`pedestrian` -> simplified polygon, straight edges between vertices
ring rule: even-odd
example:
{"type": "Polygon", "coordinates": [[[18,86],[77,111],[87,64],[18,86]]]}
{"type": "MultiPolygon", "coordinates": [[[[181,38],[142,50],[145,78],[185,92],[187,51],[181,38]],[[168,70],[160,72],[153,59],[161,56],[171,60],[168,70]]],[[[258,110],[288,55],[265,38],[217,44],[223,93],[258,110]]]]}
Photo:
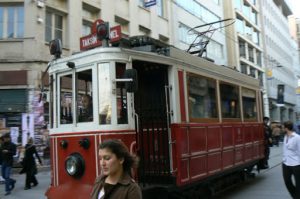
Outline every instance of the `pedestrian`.
{"type": "Polygon", "coordinates": [[[264,155],[265,155],[264,159],[260,160],[259,165],[258,163],[258,168],[261,169],[265,169],[269,168],[268,162],[270,153],[270,146],[272,146],[272,130],[270,126],[269,125],[269,117],[265,117],[263,118],[264,128],[264,155]]]}
{"type": "Polygon", "coordinates": [[[16,153],[16,145],[12,142],[11,141],[10,133],[5,133],[7,134],[3,135],[3,143],[1,146],[0,152],[2,157],[2,173],[3,177],[5,180],[5,195],[9,195],[14,188],[15,186],[16,180],[15,180],[11,178],[10,177],[13,164],[13,157],[16,153]]]}
{"type": "MultiPolygon", "coordinates": [[[[2,174],[2,156],[0,152],[0,184],[4,184],[5,182],[5,181],[2,174]]],[[[0,140],[0,148],[1,150],[1,146],[3,143],[3,139],[1,135],[0,140]]]]}
{"type": "Polygon", "coordinates": [[[274,139],[273,140],[273,144],[277,146],[278,148],[279,146],[280,137],[281,131],[281,125],[277,123],[274,123],[272,127],[272,135],[274,139]]]}
{"type": "Polygon", "coordinates": [[[288,121],[284,123],[284,127],[285,133],[283,147],[283,159],[282,168],[284,181],[287,188],[289,192],[293,199],[300,199],[300,136],[293,131],[293,123],[290,121],[288,121]],[[294,178],[295,184],[293,182],[292,178],[294,178]]]}
{"type": "Polygon", "coordinates": [[[33,143],[33,139],[31,136],[28,140],[28,142],[25,146],[25,151],[24,158],[22,162],[23,169],[22,170],[20,173],[26,172],[26,177],[24,190],[32,189],[31,188],[31,184],[33,184],[33,186],[37,186],[38,184],[38,182],[35,176],[37,173],[37,167],[36,163],[35,158],[36,157],[41,165],[42,165],[42,163],[41,159],[38,154],[35,146],[33,143]]]}
{"type": "Polygon", "coordinates": [[[137,161],[135,157],[130,154],[127,147],[121,141],[117,140],[108,140],[100,143],[99,156],[99,162],[102,170],[102,174],[96,178],[94,186],[91,193],[91,199],[142,199],[141,189],[138,185],[133,179],[131,173],[132,168],[137,165],[137,161]]]}

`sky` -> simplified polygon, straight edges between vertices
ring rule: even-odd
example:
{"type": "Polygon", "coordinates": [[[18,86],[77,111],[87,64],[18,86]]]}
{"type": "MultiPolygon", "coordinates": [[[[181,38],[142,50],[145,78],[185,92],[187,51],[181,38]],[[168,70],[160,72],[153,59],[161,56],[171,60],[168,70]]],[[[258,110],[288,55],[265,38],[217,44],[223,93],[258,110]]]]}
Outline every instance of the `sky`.
{"type": "Polygon", "coordinates": [[[300,18],[300,0],[291,0],[290,3],[292,4],[292,8],[293,12],[296,17],[300,18]]]}

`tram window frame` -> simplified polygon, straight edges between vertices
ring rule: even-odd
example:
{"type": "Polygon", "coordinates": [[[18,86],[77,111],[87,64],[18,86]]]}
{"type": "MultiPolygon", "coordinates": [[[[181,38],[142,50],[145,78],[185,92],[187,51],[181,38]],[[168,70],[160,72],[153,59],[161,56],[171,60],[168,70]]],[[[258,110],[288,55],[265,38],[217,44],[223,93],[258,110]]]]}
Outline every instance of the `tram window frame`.
{"type": "MultiPolygon", "coordinates": [[[[73,103],[74,103],[73,88],[73,80],[74,76],[72,72],[71,73],[70,72],[68,73],[59,74],[58,77],[58,98],[57,102],[59,106],[57,107],[58,109],[58,121],[59,125],[69,125],[74,123],[74,119],[73,116],[74,112],[74,108],[73,103]],[[69,93],[71,94],[71,101],[69,100],[67,100],[66,96],[65,99],[66,100],[70,102],[65,102],[69,104],[71,109],[71,113],[69,113],[69,117],[71,117],[70,121],[65,123],[62,123],[62,112],[64,112],[61,107],[62,101],[62,77],[66,77],[64,76],[71,76],[71,82],[70,80],[71,86],[71,88],[66,88],[65,90],[69,89],[72,92],[65,92],[66,94],[69,93]]],[[[67,107],[64,108],[66,108],[65,112],[67,112],[69,111],[67,107]]]]}
{"type": "Polygon", "coordinates": [[[247,88],[242,87],[241,91],[242,102],[242,106],[244,111],[243,112],[243,116],[245,121],[257,121],[258,115],[257,98],[257,94],[255,90],[247,88]],[[250,102],[249,103],[249,98],[253,99],[252,104],[253,105],[254,105],[252,109],[249,109],[249,106],[247,106],[250,102]],[[248,112],[250,111],[251,113],[248,112]],[[254,116],[251,116],[252,115],[254,116]]]}
{"type": "Polygon", "coordinates": [[[75,98],[76,106],[76,122],[80,124],[83,123],[89,122],[93,122],[95,120],[94,113],[93,92],[94,81],[93,74],[93,68],[85,68],[80,70],[76,70],[75,75],[75,83],[76,89],[75,87],[75,92],[76,100],[75,98]],[[89,79],[91,80],[89,81],[85,81],[84,78],[89,79]],[[80,74],[81,74],[82,79],[78,79],[80,74]]]}
{"type": "MultiPolygon", "coordinates": [[[[220,82],[219,84],[220,100],[221,114],[223,121],[241,121],[241,107],[240,94],[240,90],[238,85],[233,84],[225,82],[220,82]],[[229,115],[225,115],[224,108],[224,102],[225,100],[227,101],[229,96],[230,96],[229,90],[225,90],[224,88],[222,88],[223,85],[235,88],[236,92],[235,96],[233,97],[236,97],[236,105],[235,105],[237,108],[235,117],[231,117],[233,113],[229,113],[229,115]],[[224,89],[225,91],[225,93],[224,94],[224,89]]],[[[232,106],[233,101],[231,100],[234,98],[230,99],[229,98],[230,104],[229,106],[232,106]]],[[[226,103],[228,104],[228,102],[225,102],[226,103]]]]}
{"type": "MultiPolygon", "coordinates": [[[[219,121],[219,116],[218,112],[219,112],[218,106],[217,87],[217,82],[215,79],[192,73],[187,73],[187,83],[188,97],[187,102],[188,100],[188,106],[190,121],[193,122],[215,122],[219,121]],[[208,109],[206,112],[203,108],[203,112],[204,116],[202,117],[195,117],[191,114],[193,114],[192,110],[192,106],[191,102],[196,100],[195,97],[197,96],[192,97],[191,94],[191,84],[190,80],[191,76],[193,78],[201,78],[201,80],[207,80],[202,83],[206,82],[206,86],[207,92],[206,94],[202,93],[202,97],[204,98],[206,96],[206,99],[203,99],[203,103],[208,103],[208,108],[210,104],[211,105],[215,107],[215,111],[214,112],[208,111],[214,109],[208,109]],[[209,85],[215,86],[210,88],[214,88],[214,92],[209,90],[209,85]],[[208,95],[209,98],[207,98],[208,95]]],[[[203,106],[201,107],[205,107],[207,106],[203,106]]],[[[195,95],[197,95],[196,92],[195,95]]]]}
{"type": "MultiPolygon", "coordinates": [[[[117,113],[116,111],[117,120],[117,124],[128,124],[129,117],[128,116],[128,99],[127,92],[125,84],[127,83],[123,82],[120,82],[116,81],[115,84],[116,88],[116,107],[117,113]]],[[[116,79],[120,79],[124,78],[125,73],[126,69],[126,63],[118,62],[116,62],[115,65],[115,77],[116,79]]]]}
{"type": "Polygon", "coordinates": [[[98,63],[97,67],[98,69],[98,96],[98,102],[99,110],[98,108],[99,120],[99,124],[102,125],[111,125],[113,117],[112,116],[112,103],[113,105],[112,98],[113,100],[112,91],[112,81],[111,77],[112,77],[111,73],[112,73],[111,67],[111,63],[107,62],[103,63],[98,63]],[[107,74],[103,75],[104,71],[107,74]]]}

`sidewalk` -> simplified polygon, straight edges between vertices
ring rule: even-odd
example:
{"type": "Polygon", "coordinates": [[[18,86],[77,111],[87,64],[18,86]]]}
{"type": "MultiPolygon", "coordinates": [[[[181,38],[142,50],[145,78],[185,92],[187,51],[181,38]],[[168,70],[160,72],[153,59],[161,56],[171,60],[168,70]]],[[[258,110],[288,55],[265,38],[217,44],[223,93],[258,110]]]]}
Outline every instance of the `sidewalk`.
{"type": "Polygon", "coordinates": [[[231,189],[213,198],[215,199],[254,199],[252,198],[259,199],[289,199],[291,198],[284,184],[282,173],[282,166],[281,168],[282,160],[282,142],[279,147],[275,146],[271,147],[270,150],[269,168],[265,170],[261,170],[260,173],[256,173],[256,177],[238,185],[231,189]]]}

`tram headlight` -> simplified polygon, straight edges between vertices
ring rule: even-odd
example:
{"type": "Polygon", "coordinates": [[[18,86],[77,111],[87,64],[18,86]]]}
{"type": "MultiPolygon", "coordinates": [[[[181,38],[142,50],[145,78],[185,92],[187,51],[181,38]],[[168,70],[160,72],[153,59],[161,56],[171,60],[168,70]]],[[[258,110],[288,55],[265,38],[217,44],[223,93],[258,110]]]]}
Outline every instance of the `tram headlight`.
{"type": "Polygon", "coordinates": [[[73,177],[75,178],[79,178],[83,175],[85,168],[85,163],[83,157],[78,153],[74,153],[70,155],[69,155],[66,160],[65,163],[65,168],[68,174],[73,177]]]}

